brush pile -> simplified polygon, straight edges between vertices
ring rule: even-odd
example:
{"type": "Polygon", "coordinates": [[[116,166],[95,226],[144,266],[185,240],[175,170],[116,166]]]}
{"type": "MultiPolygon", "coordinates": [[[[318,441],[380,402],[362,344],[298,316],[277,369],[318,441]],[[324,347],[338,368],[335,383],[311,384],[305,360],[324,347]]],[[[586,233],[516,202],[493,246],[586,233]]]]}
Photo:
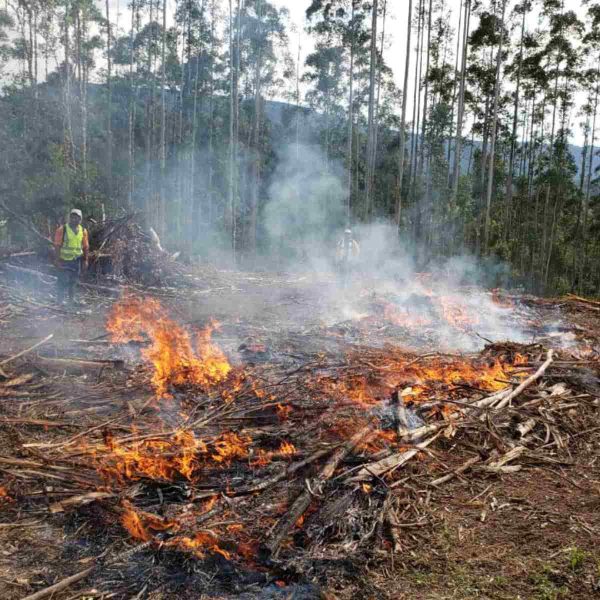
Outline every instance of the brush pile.
{"type": "MultiPolygon", "coordinates": [[[[76,378],[68,394],[61,378],[39,376],[45,358],[33,353],[1,359],[2,426],[11,442],[0,450],[0,500],[7,515],[27,514],[58,529],[77,530],[87,553],[98,557],[74,574],[82,579],[93,576],[95,588],[110,580],[125,596],[147,587],[169,597],[175,571],[184,573],[177,592],[183,594],[199,587],[218,595],[265,588],[317,598],[314,586],[388,555],[402,556],[425,547],[430,529],[437,527],[436,502],[454,482],[495,481],[528,470],[547,469],[559,477],[582,433],[598,419],[597,362],[583,361],[565,352],[535,344],[493,344],[477,355],[420,354],[389,346],[380,349],[356,344],[343,353],[305,353],[302,336],[286,337],[270,344],[244,344],[239,353],[226,346],[228,327],[212,322],[193,334],[171,319],[155,299],[128,298],[114,305],[107,324],[111,344],[96,347],[95,384],[81,395],[84,378],[76,378]],[[128,357],[128,369],[110,367],[98,357],[106,351],[128,357]],[[252,360],[253,349],[270,360],[252,360]],[[220,334],[226,342],[222,348],[215,340],[220,334]]],[[[43,578],[48,586],[61,578],[43,578]]]]}
{"type": "MultiPolygon", "coordinates": [[[[85,224],[89,231],[90,249],[89,271],[82,281],[89,287],[122,285],[143,288],[177,288],[204,287],[207,280],[214,280],[215,274],[206,270],[193,269],[184,262],[181,251],[171,253],[163,248],[159,236],[152,228],[144,227],[140,213],[129,213],[121,217],[100,223],[93,222],[85,224]]],[[[39,233],[34,226],[22,217],[12,213],[19,223],[34,234],[37,244],[37,250],[5,249],[0,250],[0,267],[9,275],[25,283],[53,285],[56,275],[56,270],[53,264],[53,247],[51,239],[39,233]]]]}
{"type": "Polygon", "coordinates": [[[182,283],[185,270],[182,264],[176,261],[176,255],[170,254],[162,248],[159,237],[153,229],[145,229],[140,225],[138,214],[133,213],[117,218],[90,227],[90,243],[92,272],[101,275],[109,275],[118,280],[150,287],[166,287],[182,283]]]}

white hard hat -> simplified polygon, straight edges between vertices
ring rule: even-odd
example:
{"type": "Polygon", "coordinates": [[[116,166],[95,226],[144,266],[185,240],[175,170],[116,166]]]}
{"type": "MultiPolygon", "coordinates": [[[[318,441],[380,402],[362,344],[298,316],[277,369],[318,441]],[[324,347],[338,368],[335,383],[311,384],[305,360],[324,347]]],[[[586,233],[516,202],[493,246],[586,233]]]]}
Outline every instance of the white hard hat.
{"type": "Polygon", "coordinates": [[[351,235],[352,233],[351,229],[347,229],[343,232],[347,235],[351,235]]]}
{"type": "Polygon", "coordinates": [[[75,208],[70,211],[70,215],[72,215],[74,214],[80,217],[80,219],[83,219],[82,212],[80,209],[77,209],[75,208]]]}

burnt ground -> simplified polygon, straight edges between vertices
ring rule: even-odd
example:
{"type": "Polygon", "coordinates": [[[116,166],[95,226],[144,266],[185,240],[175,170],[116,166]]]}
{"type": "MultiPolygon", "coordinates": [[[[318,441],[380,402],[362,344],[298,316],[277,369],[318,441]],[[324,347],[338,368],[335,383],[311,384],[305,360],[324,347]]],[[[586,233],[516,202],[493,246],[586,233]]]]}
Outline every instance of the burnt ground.
{"type": "MultiPolygon", "coordinates": [[[[384,536],[372,543],[363,560],[344,560],[343,552],[313,560],[310,570],[248,568],[248,572],[229,572],[233,568],[217,556],[203,561],[152,547],[96,572],[51,597],[56,599],[95,598],[356,598],[435,599],[456,598],[547,599],[600,597],[600,423],[598,419],[598,382],[597,341],[600,334],[600,311],[597,306],[529,299],[539,319],[561,317],[564,328],[582,340],[584,370],[572,375],[566,367],[552,375],[556,381],[577,377],[588,397],[564,414],[569,440],[560,453],[550,453],[548,460],[524,459],[522,470],[508,474],[465,474],[437,488],[429,486],[420,464],[405,466],[404,500],[416,506],[408,514],[395,550],[384,536]],[[228,582],[219,589],[213,582],[220,577],[228,582]]],[[[139,415],[153,396],[151,388],[133,376],[138,368],[131,348],[116,349],[105,341],[105,319],[114,297],[102,291],[89,288],[82,293],[87,305],[77,312],[53,306],[50,286],[24,278],[17,287],[9,281],[0,285],[0,361],[53,333],[54,338],[38,350],[3,367],[11,377],[34,373],[34,385],[18,395],[3,391],[0,400],[0,455],[43,463],[45,443],[54,443],[97,426],[126,411],[139,415]],[[125,360],[125,369],[103,368],[71,374],[38,361],[37,357],[66,356],[97,360],[125,360]],[[81,342],[98,339],[97,345],[81,342]],[[40,422],[30,423],[32,413],[40,422]]],[[[394,339],[393,330],[380,331],[381,339],[351,330],[332,282],[313,282],[308,276],[222,273],[203,273],[196,287],[188,290],[153,290],[177,321],[192,326],[213,317],[223,322],[217,341],[235,361],[242,362],[239,343],[257,341],[272,349],[288,367],[303,363],[307,354],[339,349],[356,342],[380,345],[394,339]]],[[[130,545],[117,521],[109,527],[102,502],[53,513],[51,507],[61,496],[61,477],[36,479],[35,466],[18,473],[5,463],[0,466],[0,483],[9,493],[0,498],[0,597],[9,600],[25,597],[86,568],[95,556],[126,551],[130,545]]],[[[471,455],[444,438],[426,458],[440,475],[462,464],[471,455]]],[[[423,351],[432,349],[424,339],[423,351]]]]}

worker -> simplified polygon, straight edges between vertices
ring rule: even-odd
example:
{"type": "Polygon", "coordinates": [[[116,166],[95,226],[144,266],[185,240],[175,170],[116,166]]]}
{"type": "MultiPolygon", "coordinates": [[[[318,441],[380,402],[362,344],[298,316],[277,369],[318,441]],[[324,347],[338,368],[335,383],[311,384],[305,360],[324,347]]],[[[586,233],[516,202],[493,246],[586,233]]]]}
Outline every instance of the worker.
{"type": "Polygon", "coordinates": [[[338,243],[336,247],[336,262],[341,273],[344,286],[347,284],[352,267],[356,264],[360,255],[360,248],[359,243],[355,240],[351,229],[347,228],[344,232],[344,236],[338,243]]]}
{"type": "Polygon", "coordinates": [[[81,210],[73,208],[70,213],[68,223],[57,229],[54,240],[56,265],[59,269],[57,281],[57,301],[64,304],[67,295],[70,303],[75,303],[75,288],[81,274],[87,270],[88,265],[89,243],[88,232],[82,225],[82,214],[81,210]]]}

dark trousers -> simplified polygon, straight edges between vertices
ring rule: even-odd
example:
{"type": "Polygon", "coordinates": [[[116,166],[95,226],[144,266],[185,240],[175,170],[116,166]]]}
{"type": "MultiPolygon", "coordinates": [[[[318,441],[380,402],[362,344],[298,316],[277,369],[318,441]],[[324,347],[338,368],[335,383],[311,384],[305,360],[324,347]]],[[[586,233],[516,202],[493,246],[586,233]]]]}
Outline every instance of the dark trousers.
{"type": "Polygon", "coordinates": [[[68,295],[69,300],[74,300],[74,296],[75,288],[80,276],[82,259],[80,257],[76,259],[69,261],[60,260],[57,282],[57,297],[58,301],[64,301],[67,295],[68,295]]]}

